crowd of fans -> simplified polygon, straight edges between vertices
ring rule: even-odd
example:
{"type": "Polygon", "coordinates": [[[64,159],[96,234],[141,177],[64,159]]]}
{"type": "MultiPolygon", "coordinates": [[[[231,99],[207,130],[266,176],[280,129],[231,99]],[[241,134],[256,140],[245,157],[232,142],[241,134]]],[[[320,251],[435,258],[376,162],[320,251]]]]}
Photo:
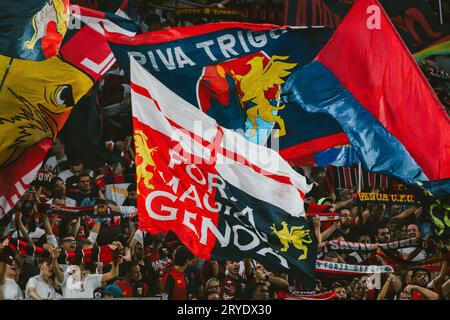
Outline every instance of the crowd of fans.
{"type": "MultiPolygon", "coordinates": [[[[251,259],[240,261],[205,261],[197,258],[181,244],[174,233],[151,235],[138,229],[136,213],[136,186],[133,182],[127,186],[125,199],[121,204],[105,197],[105,190],[95,185],[93,176],[101,173],[90,170],[79,160],[66,160],[63,143],[57,139],[45,164],[47,176],[51,167],[52,177],[49,181],[36,181],[11,212],[1,220],[1,233],[5,236],[1,246],[0,282],[2,286],[0,297],[6,299],[130,298],[145,297],[179,299],[280,299],[304,290],[300,283],[286,275],[267,271],[264,266],[251,259]],[[106,245],[119,255],[110,263],[100,263],[82,262],[78,264],[62,264],[57,257],[64,251],[90,249],[106,245]],[[106,207],[113,212],[122,213],[117,219],[94,218],[87,216],[67,217],[39,212],[39,202],[72,207],[95,206],[97,213],[106,207]],[[17,238],[27,242],[29,246],[44,249],[49,253],[38,256],[25,255],[10,250],[8,245],[17,238]]],[[[422,207],[378,204],[363,206],[357,204],[354,189],[340,189],[336,194],[323,194],[325,170],[314,168],[308,175],[315,185],[306,200],[342,214],[338,220],[321,222],[321,241],[342,240],[373,244],[388,243],[397,240],[418,238],[433,242],[435,246],[423,246],[398,249],[400,256],[409,262],[421,261],[433,255],[439,250],[448,253],[448,246],[441,242],[431,240],[433,233],[432,223],[422,207]]],[[[340,277],[318,274],[316,292],[334,290],[338,299],[431,299],[450,299],[450,284],[447,261],[442,261],[437,269],[430,270],[420,266],[403,266],[390,274],[380,274],[381,282],[378,288],[370,285],[368,280],[370,276],[345,275],[340,277]]],[[[324,261],[357,265],[387,265],[387,261],[373,252],[351,252],[329,251],[319,258],[324,261]]],[[[123,162],[117,162],[109,167],[109,175],[122,174],[123,162]]],[[[133,150],[127,152],[121,151],[124,157],[133,150]]]]}
{"type": "MultiPolygon", "coordinates": [[[[57,299],[134,298],[218,300],[249,299],[256,300],[294,298],[296,293],[305,291],[300,282],[286,275],[266,270],[264,266],[249,258],[242,261],[205,261],[194,256],[173,233],[152,235],[138,229],[136,202],[137,192],[135,183],[123,183],[112,192],[106,186],[96,183],[99,177],[124,176],[135,173],[134,152],[132,137],[129,85],[120,70],[115,69],[105,77],[87,99],[80,102],[93,106],[96,111],[91,120],[99,130],[93,130],[95,139],[88,135],[85,141],[64,129],[54,143],[36,179],[13,209],[0,219],[0,287],[0,299],[57,299]],[[60,256],[67,251],[91,250],[107,246],[115,255],[110,263],[97,262],[61,263],[60,256]],[[116,217],[64,216],[48,213],[39,209],[42,203],[71,207],[93,207],[97,214],[105,211],[116,213],[116,217]],[[9,246],[17,239],[23,240],[29,247],[43,249],[45,254],[34,254],[12,251],[9,246]],[[85,154],[94,150],[94,156],[85,154]]],[[[315,186],[305,200],[323,207],[324,211],[341,211],[341,218],[320,223],[316,218],[314,222],[320,229],[322,241],[341,240],[372,244],[375,249],[378,244],[407,239],[423,239],[425,245],[395,250],[403,259],[412,262],[396,268],[395,272],[379,274],[380,284],[371,286],[370,274],[333,276],[317,273],[317,285],[313,293],[333,291],[339,300],[433,300],[450,298],[450,284],[447,261],[441,261],[432,269],[412,264],[434,256],[437,252],[448,253],[448,243],[433,239],[433,226],[426,208],[419,206],[375,204],[361,205],[356,198],[356,188],[328,190],[324,182],[326,171],[320,168],[305,170],[300,169],[315,186]]],[[[388,261],[374,252],[331,251],[322,254],[320,260],[355,265],[387,265],[388,261]]],[[[141,29],[145,31],[174,26],[176,22],[170,14],[158,15],[158,10],[147,11],[146,1],[141,1],[137,11],[141,19],[141,29]]],[[[448,108],[448,76],[442,75],[433,80],[442,101],[448,108]]],[[[423,62],[423,70],[438,69],[436,60],[431,58],[423,62]]],[[[229,1],[213,2],[209,4],[225,8],[229,1]]],[[[393,193],[395,190],[365,190],[393,193]]]]}

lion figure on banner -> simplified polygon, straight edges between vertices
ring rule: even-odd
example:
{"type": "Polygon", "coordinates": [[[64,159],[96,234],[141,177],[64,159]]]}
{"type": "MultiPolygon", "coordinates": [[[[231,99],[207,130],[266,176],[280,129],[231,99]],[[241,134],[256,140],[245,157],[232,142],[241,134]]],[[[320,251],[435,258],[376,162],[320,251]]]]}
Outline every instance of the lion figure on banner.
{"type": "MultiPolygon", "coordinates": [[[[158,148],[157,147],[149,148],[147,143],[148,139],[142,130],[135,130],[134,137],[136,152],[142,160],[137,166],[137,181],[138,185],[143,179],[145,187],[153,191],[154,187],[150,182],[153,177],[154,171],[156,167],[155,163],[152,157],[154,152],[156,152],[158,148]],[[147,167],[153,167],[153,172],[147,170],[147,167]]],[[[139,187],[138,192],[139,194],[139,187]]]]}

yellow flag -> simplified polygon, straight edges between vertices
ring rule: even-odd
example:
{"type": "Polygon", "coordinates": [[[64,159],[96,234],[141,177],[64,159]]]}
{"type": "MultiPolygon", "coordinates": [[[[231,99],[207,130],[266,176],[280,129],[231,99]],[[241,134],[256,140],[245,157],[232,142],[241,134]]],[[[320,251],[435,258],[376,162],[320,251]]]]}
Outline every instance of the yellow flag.
{"type": "Polygon", "coordinates": [[[0,93],[0,169],[4,169],[15,161],[28,149],[44,139],[54,139],[66,121],[74,104],[92,87],[93,81],[84,73],[56,56],[44,61],[36,61],[16,59],[0,55],[0,81],[4,78],[0,93]]]}

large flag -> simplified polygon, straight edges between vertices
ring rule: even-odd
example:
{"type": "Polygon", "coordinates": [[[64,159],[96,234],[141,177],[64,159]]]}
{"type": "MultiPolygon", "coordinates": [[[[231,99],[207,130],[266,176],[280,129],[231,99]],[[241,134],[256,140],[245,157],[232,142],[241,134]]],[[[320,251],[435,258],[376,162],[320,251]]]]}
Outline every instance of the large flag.
{"type": "Polygon", "coordinates": [[[427,182],[446,179],[447,183],[436,183],[436,194],[450,192],[450,120],[444,109],[382,8],[376,0],[359,0],[354,5],[329,42],[320,52],[314,61],[294,74],[285,84],[283,91],[288,93],[285,100],[298,102],[306,111],[330,114],[338,121],[349,138],[352,146],[363,165],[369,171],[393,176],[412,185],[425,184],[433,189],[433,184],[427,182]]]}
{"type": "MultiPolygon", "coordinates": [[[[41,61],[26,60],[0,55],[0,209],[0,213],[9,211],[31,183],[54,139],[66,121],[74,105],[111,66],[115,61],[104,36],[96,32],[93,28],[85,26],[75,31],[73,36],[62,45],[60,55],[41,61]]],[[[98,30],[104,31],[98,25],[98,30]]]]}
{"type": "Polygon", "coordinates": [[[70,14],[69,11],[69,0],[23,0],[19,1],[0,1],[0,54],[11,57],[32,60],[44,60],[57,54],[62,40],[66,32],[70,14]]]}
{"type": "Polygon", "coordinates": [[[136,153],[139,228],[153,233],[173,231],[186,246],[199,258],[239,261],[244,258],[251,257],[263,263],[268,269],[283,272],[302,279],[309,285],[313,285],[314,273],[314,263],[317,253],[317,241],[314,229],[305,218],[304,197],[311,188],[306,179],[295,171],[274,150],[249,142],[239,134],[218,125],[216,121],[179,96],[145,70],[132,57],[131,68],[132,107],[136,153]]]}
{"type": "Polygon", "coordinates": [[[93,81],[84,73],[56,56],[43,61],[35,61],[15,59],[0,55],[0,74],[4,81],[0,93],[0,211],[8,211],[20,197],[32,181],[55,137],[66,121],[74,104],[92,87],[93,81]]]}
{"type": "MultiPolygon", "coordinates": [[[[380,0],[381,4],[387,13],[403,40],[418,61],[419,60],[434,54],[450,54],[450,28],[448,22],[444,20],[445,24],[441,24],[439,15],[434,13],[428,1],[424,0],[380,0]]],[[[319,25],[331,28],[336,29],[349,11],[355,0],[285,0],[285,24],[291,25],[304,26],[319,25]]]]}
{"type": "Polygon", "coordinates": [[[331,116],[308,113],[294,103],[285,105],[280,103],[281,86],[295,71],[309,63],[322,47],[322,38],[329,38],[328,30],[285,28],[273,25],[228,22],[183,27],[157,31],[130,37],[107,34],[108,41],[120,65],[129,71],[130,56],[134,57],[142,66],[178,95],[212,117],[221,125],[229,129],[242,129],[249,141],[265,145],[273,128],[279,129],[279,145],[269,145],[273,148],[279,148],[281,154],[285,159],[297,164],[319,151],[348,143],[348,139],[338,123],[331,116]]]}

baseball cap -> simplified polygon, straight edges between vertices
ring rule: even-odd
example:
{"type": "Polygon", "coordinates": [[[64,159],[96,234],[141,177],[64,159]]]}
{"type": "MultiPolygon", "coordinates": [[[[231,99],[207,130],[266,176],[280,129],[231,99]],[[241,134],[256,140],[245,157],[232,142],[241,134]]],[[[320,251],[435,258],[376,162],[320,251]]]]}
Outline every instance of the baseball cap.
{"type": "Polygon", "coordinates": [[[112,296],[112,297],[117,298],[122,298],[122,290],[118,285],[112,284],[110,285],[108,285],[104,290],[105,293],[112,296]]]}

